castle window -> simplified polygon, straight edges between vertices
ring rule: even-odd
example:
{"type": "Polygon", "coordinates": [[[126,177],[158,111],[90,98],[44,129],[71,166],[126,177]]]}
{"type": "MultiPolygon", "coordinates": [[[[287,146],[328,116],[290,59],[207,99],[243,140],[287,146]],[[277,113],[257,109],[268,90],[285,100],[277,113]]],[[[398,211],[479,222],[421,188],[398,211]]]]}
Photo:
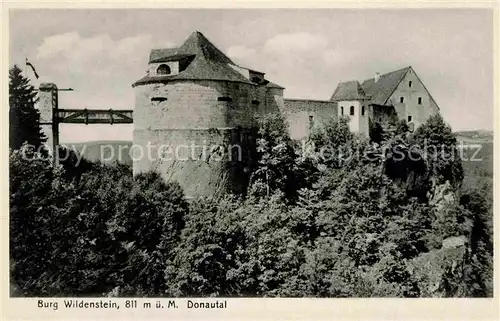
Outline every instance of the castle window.
{"type": "Polygon", "coordinates": [[[232,98],[231,97],[223,96],[222,97],[218,97],[217,101],[218,100],[219,101],[228,102],[232,102],[232,98]]]}
{"type": "Polygon", "coordinates": [[[409,86],[411,89],[412,85],[412,81],[409,81],[409,86]]]}
{"type": "Polygon", "coordinates": [[[355,115],[355,110],[354,106],[350,106],[350,115],[355,115]]]}
{"type": "Polygon", "coordinates": [[[418,97],[418,104],[421,105],[422,103],[422,97],[418,97]]]}
{"type": "Polygon", "coordinates": [[[341,107],[341,115],[344,115],[344,107],[341,107]]]}
{"type": "Polygon", "coordinates": [[[260,83],[262,80],[262,78],[258,77],[252,77],[251,81],[255,83],[260,83]]]}
{"type": "Polygon", "coordinates": [[[404,101],[404,97],[400,97],[400,103],[403,103],[404,101]]]}
{"type": "Polygon", "coordinates": [[[363,117],[365,114],[365,106],[362,106],[362,108],[361,113],[363,117]]]}
{"type": "Polygon", "coordinates": [[[410,114],[407,119],[408,119],[408,122],[411,122],[412,121],[412,117],[410,114]]]}
{"type": "Polygon", "coordinates": [[[162,64],[157,68],[156,73],[159,75],[167,75],[171,74],[171,70],[169,66],[165,64],[162,64]]]}
{"type": "Polygon", "coordinates": [[[151,100],[151,102],[162,102],[167,100],[167,98],[165,97],[152,97],[151,100]]]}

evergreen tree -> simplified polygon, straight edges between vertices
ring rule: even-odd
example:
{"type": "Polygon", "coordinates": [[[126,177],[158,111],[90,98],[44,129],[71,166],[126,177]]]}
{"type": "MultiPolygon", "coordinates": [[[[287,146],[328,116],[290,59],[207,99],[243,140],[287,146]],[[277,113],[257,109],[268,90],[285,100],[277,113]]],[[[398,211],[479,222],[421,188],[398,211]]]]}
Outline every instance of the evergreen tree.
{"type": "Polygon", "coordinates": [[[25,141],[36,148],[47,140],[41,130],[40,123],[40,112],[34,107],[37,100],[37,91],[30,82],[30,80],[22,75],[22,70],[16,65],[9,70],[9,117],[10,125],[9,138],[10,148],[15,149],[19,149],[25,141]]]}

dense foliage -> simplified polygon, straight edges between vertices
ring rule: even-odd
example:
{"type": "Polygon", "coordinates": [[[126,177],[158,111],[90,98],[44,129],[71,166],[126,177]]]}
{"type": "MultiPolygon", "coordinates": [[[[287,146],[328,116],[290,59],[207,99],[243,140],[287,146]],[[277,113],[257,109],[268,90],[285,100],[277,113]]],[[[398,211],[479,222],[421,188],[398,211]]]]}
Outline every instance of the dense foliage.
{"type": "Polygon", "coordinates": [[[432,118],[412,135],[402,124],[395,133],[380,133],[381,140],[377,143],[350,133],[346,121],[334,122],[314,132],[309,146],[298,146],[288,136],[283,119],[276,115],[261,120],[258,144],[259,161],[252,175],[248,196],[228,195],[220,199],[198,199],[187,202],[178,184],[166,183],[155,173],[140,174],[133,178],[128,166],[85,163],[82,171],[75,171],[71,158],[56,169],[51,162],[27,147],[10,153],[11,277],[26,295],[55,295],[194,296],[351,297],[492,296],[492,201],[487,187],[461,186],[462,170],[460,164],[432,158],[411,162],[397,162],[394,157],[397,151],[429,138],[444,144],[440,148],[451,150],[455,148],[452,132],[442,119],[432,118]],[[466,238],[468,243],[449,250],[443,246],[443,240],[456,240],[466,238]],[[321,154],[325,148],[333,150],[333,158],[321,154]],[[457,271],[456,266],[463,266],[463,271],[457,271]]]}
{"type": "Polygon", "coordinates": [[[132,179],[130,167],[121,165],[103,166],[96,164],[78,179],[69,180],[62,167],[53,168],[51,160],[34,152],[33,148],[26,146],[20,150],[11,152],[10,159],[10,218],[12,277],[24,292],[35,295],[102,295],[121,285],[124,292],[145,295],[162,292],[166,288],[162,265],[178,242],[180,232],[184,226],[184,216],[188,205],[178,184],[165,184],[159,175],[152,173],[142,174],[132,179]]]}

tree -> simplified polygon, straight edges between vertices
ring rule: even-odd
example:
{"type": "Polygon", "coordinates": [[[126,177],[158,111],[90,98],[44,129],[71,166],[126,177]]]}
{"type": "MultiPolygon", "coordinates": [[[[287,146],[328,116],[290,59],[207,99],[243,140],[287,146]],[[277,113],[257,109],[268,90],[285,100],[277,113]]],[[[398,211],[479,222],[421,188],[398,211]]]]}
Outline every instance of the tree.
{"type": "Polygon", "coordinates": [[[462,181],[463,177],[463,171],[462,162],[456,146],[456,138],[450,126],[444,122],[444,120],[439,113],[430,117],[426,122],[416,129],[413,138],[415,142],[424,152],[425,157],[429,165],[431,172],[436,178],[437,185],[444,183],[448,180],[453,186],[458,186],[462,181]]]}
{"type": "Polygon", "coordinates": [[[400,120],[397,125],[396,130],[396,134],[401,135],[405,135],[409,130],[409,126],[408,126],[406,121],[404,120],[400,120]]]}
{"type": "Polygon", "coordinates": [[[257,167],[250,177],[250,195],[257,196],[268,196],[278,191],[283,192],[286,198],[291,201],[296,199],[298,190],[309,185],[314,177],[315,171],[312,164],[308,159],[301,157],[296,153],[293,142],[288,134],[286,121],[282,115],[271,114],[259,119],[259,130],[257,140],[257,152],[258,162],[257,167]]]}
{"type": "Polygon", "coordinates": [[[34,105],[37,100],[37,92],[30,83],[29,79],[23,76],[20,68],[16,65],[9,70],[9,117],[10,123],[9,140],[10,148],[15,149],[19,149],[25,141],[37,149],[47,140],[41,130],[40,123],[40,114],[34,105]]]}
{"type": "Polygon", "coordinates": [[[379,144],[382,142],[384,134],[384,131],[382,127],[379,122],[369,120],[369,133],[370,139],[371,141],[379,144]]]}
{"type": "Polygon", "coordinates": [[[249,273],[245,267],[244,262],[249,262],[246,253],[248,249],[248,241],[242,221],[241,211],[237,210],[241,204],[234,196],[227,196],[219,200],[211,199],[201,199],[193,200],[190,205],[190,210],[186,217],[186,225],[182,232],[180,239],[172,253],[172,257],[165,271],[165,281],[168,285],[167,294],[177,296],[235,296],[244,294],[247,287],[246,277],[249,273]]]}
{"type": "Polygon", "coordinates": [[[47,294],[42,284],[46,284],[43,279],[44,272],[47,271],[50,258],[48,246],[53,245],[47,239],[47,223],[54,215],[53,208],[57,206],[53,200],[54,196],[52,182],[57,174],[53,171],[50,160],[39,157],[32,147],[25,145],[18,150],[11,150],[9,159],[10,221],[10,240],[11,278],[20,288],[24,295],[30,293],[47,294]]]}
{"type": "MultiPolygon", "coordinates": [[[[323,127],[315,128],[311,135],[311,139],[314,143],[316,149],[320,154],[320,156],[324,163],[330,167],[340,167],[342,154],[346,152],[345,148],[349,148],[354,138],[354,134],[350,130],[347,117],[343,117],[338,120],[333,118],[329,119],[323,127]]],[[[353,150],[349,150],[350,153],[353,150]]]]}

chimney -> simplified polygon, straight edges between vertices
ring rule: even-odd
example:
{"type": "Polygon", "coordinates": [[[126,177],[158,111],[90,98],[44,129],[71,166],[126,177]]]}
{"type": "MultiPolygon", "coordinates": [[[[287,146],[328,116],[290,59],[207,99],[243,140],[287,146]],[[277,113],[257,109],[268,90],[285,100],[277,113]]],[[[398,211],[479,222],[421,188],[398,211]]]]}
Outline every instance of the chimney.
{"type": "Polygon", "coordinates": [[[376,83],[379,81],[380,77],[380,73],[376,72],[375,74],[374,81],[376,83]]]}

